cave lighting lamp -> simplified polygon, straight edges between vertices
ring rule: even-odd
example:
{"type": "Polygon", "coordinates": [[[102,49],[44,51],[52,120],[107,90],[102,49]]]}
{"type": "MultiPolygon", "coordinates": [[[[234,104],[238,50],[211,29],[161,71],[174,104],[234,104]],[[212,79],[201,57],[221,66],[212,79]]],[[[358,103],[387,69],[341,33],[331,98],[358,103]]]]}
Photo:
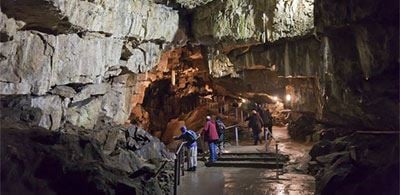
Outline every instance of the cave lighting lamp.
{"type": "Polygon", "coordinates": [[[286,101],[289,101],[287,102],[291,101],[291,95],[287,94],[286,97],[286,101]]]}

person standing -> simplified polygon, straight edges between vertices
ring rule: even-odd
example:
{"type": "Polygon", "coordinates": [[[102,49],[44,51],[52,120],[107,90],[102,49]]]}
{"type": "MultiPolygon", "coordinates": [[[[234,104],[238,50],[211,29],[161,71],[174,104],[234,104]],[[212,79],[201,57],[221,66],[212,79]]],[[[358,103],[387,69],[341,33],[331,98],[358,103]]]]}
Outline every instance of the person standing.
{"type": "Polygon", "coordinates": [[[210,155],[209,163],[212,163],[216,161],[217,159],[216,148],[216,144],[219,138],[217,132],[215,123],[212,121],[210,116],[207,116],[206,118],[206,122],[204,127],[204,131],[203,132],[205,141],[207,142],[209,147],[210,155]]]}
{"type": "Polygon", "coordinates": [[[260,141],[259,134],[260,133],[263,126],[263,122],[261,118],[257,112],[256,110],[252,110],[252,114],[244,120],[246,121],[250,121],[248,123],[248,128],[249,126],[252,130],[254,142],[254,145],[257,145],[259,141],[261,143],[260,141]]]}
{"type": "Polygon", "coordinates": [[[219,137],[219,139],[217,143],[218,147],[218,153],[219,157],[223,152],[224,146],[224,136],[225,138],[224,134],[226,127],[224,123],[222,121],[220,117],[216,117],[216,122],[215,120],[217,132],[219,137]]]}
{"type": "MultiPolygon", "coordinates": [[[[263,126],[262,125],[261,132],[263,133],[261,133],[264,137],[265,140],[268,140],[266,139],[267,131],[268,131],[267,128],[267,121],[268,121],[266,112],[263,110],[260,104],[259,103],[256,107],[256,110],[260,117],[261,117],[263,126]]],[[[261,141],[263,139],[260,139],[260,143],[261,141]]]]}
{"type": "Polygon", "coordinates": [[[265,125],[269,130],[272,137],[272,130],[273,122],[273,118],[271,113],[267,108],[265,112],[266,118],[266,122],[265,120],[266,125],[265,125]]]}
{"type": "Polygon", "coordinates": [[[176,136],[172,137],[176,140],[180,140],[178,139],[188,142],[184,145],[188,148],[189,152],[189,166],[188,171],[196,171],[197,163],[197,143],[196,141],[198,137],[196,133],[194,131],[190,130],[187,129],[186,126],[183,126],[179,129],[181,130],[181,134],[180,136],[176,136]]]}

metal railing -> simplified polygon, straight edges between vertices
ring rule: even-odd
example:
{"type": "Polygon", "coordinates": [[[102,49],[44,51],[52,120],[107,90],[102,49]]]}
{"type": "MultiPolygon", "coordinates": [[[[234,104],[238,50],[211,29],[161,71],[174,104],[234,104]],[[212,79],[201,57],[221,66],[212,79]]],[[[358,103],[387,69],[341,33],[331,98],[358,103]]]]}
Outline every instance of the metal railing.
{"type": "Polygon", "coordinates": [[[180,183],[180,179],[181,173],[183,177],[184,175],[184,157],[185,147],[182,146],[188,142],[182,142],[177,149],[175,153],[176,159],[175,157],[174,168],[174,195],[178,194],[177,193],[177,188],[180,183]]]}
{"type": "Polygon", "coordinates": [[[238,128],[240,124],[236,124],[231,126],[226,127],[226,130],[233,128],[234,128],[235,132],[235,138],[236,146],[239,146],[239,137],[238,132],[239,128],[238,128]]]}

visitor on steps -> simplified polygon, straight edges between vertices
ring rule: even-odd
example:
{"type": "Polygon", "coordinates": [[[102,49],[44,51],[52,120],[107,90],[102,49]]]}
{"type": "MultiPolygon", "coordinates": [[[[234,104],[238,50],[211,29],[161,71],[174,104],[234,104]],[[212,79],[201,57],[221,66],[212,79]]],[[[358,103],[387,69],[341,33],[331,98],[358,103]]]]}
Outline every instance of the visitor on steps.
{"type": "Polygon", "coordinates": [[[265,111],[266,118],[264,122],[265,123],[264,126],[268,128],[269,132],[269,134],[272,138],[273,135],[272,134],[273,118],[269,110],[267,108],[265,111]]]}
{"type": "Polygon", "coordinates": [[[208,143],[210,154],[209,163],[212,163],[216,161],[217,160],[216,147],[216,143],[218,140],[219,139],[215,124],[211,119],[210,115],[209,117],[208,115],[206,118],[206,121],[203,132],[202,132],[204,136],[204,140],[208,143]]]}
{"type": "Polygon", "coordinates": [[[263,110],[260,104],[257,104],[256,106],[256,110],[260,117],[261,117],[263,124],[263,125],[261,129],[260,136],[260,143],[261,143],[263,139],[262,140],[262,135],[267,142],[266,135],[267,137],[267,122],[268,120],[266,112],[263,110]]]}
{"type": "Polygon", "coordinates": [[[246,121],[250,121],[248,123],[248,127],[252,129],[252,132],[254,141],[254,145],[257,145],[260,140],[259,135],[263,126],[263,122],[261,118],[257,112],[255,111],[257,110],[252,110],[252,114],[244,120],[246,121]]]}
{"type": "Polygon", "coordinates": [[[217,141],[218,149],[218,153],[219,157],[223,152],[224,146],[224,136],[225,138],[224,134],[226,127],[219,116],[215,118],[217,119],[216,120],[215,122],[217,131],[219,138],[218,143],[217,141]]]}
{"type": "Polygon", "coordinates": [[[188,171],[196,171],[197,163],[197,140],[199,136],[193,131],[192,130],[188,130],[185,126],[183,126],[179,129],[181,130],[181,134],[180,136],[176,136],[172,137],[176,140],[180,140],[178,139],[188,142],[184,145],[188,148],[189,152],[189,166],[188,171]]]}

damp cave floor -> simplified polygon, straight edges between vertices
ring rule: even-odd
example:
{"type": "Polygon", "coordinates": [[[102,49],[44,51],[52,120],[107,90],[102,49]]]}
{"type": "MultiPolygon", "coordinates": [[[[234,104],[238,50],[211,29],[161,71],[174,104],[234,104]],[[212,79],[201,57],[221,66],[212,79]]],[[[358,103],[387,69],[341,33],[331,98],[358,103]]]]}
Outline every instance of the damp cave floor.
{"type": "MultiPolygon", "coordinates": [[[[306,174],[308,157],[308,153],[312,145],[311,143],[305,144],[292,141],[288,135],[286,127],[277,127],[273,126],[273,131],[276,141],[272,141],[268,146],[268,152],[275,152],[275,143],[278,143],[279,153],[288,155],[290,159],[286,164],[282,172],[277,179],[275,169],[255,168],[223,167],[206,167],[200,159],[204,159],[200,153],[199,155],[198,167],[196,172],[189,172],[185,171],[185,175],[181,177],[181,183],[178,187],[178,194],[183,195],[275,195],[312,195],[315,191],[315,180],[313,176],[306,174]]],[[[262,153],[266,151],[265,145],[252,145],[252,140],[242,140],[238,146],[227,146],[223,153],[262,153]]]]}

